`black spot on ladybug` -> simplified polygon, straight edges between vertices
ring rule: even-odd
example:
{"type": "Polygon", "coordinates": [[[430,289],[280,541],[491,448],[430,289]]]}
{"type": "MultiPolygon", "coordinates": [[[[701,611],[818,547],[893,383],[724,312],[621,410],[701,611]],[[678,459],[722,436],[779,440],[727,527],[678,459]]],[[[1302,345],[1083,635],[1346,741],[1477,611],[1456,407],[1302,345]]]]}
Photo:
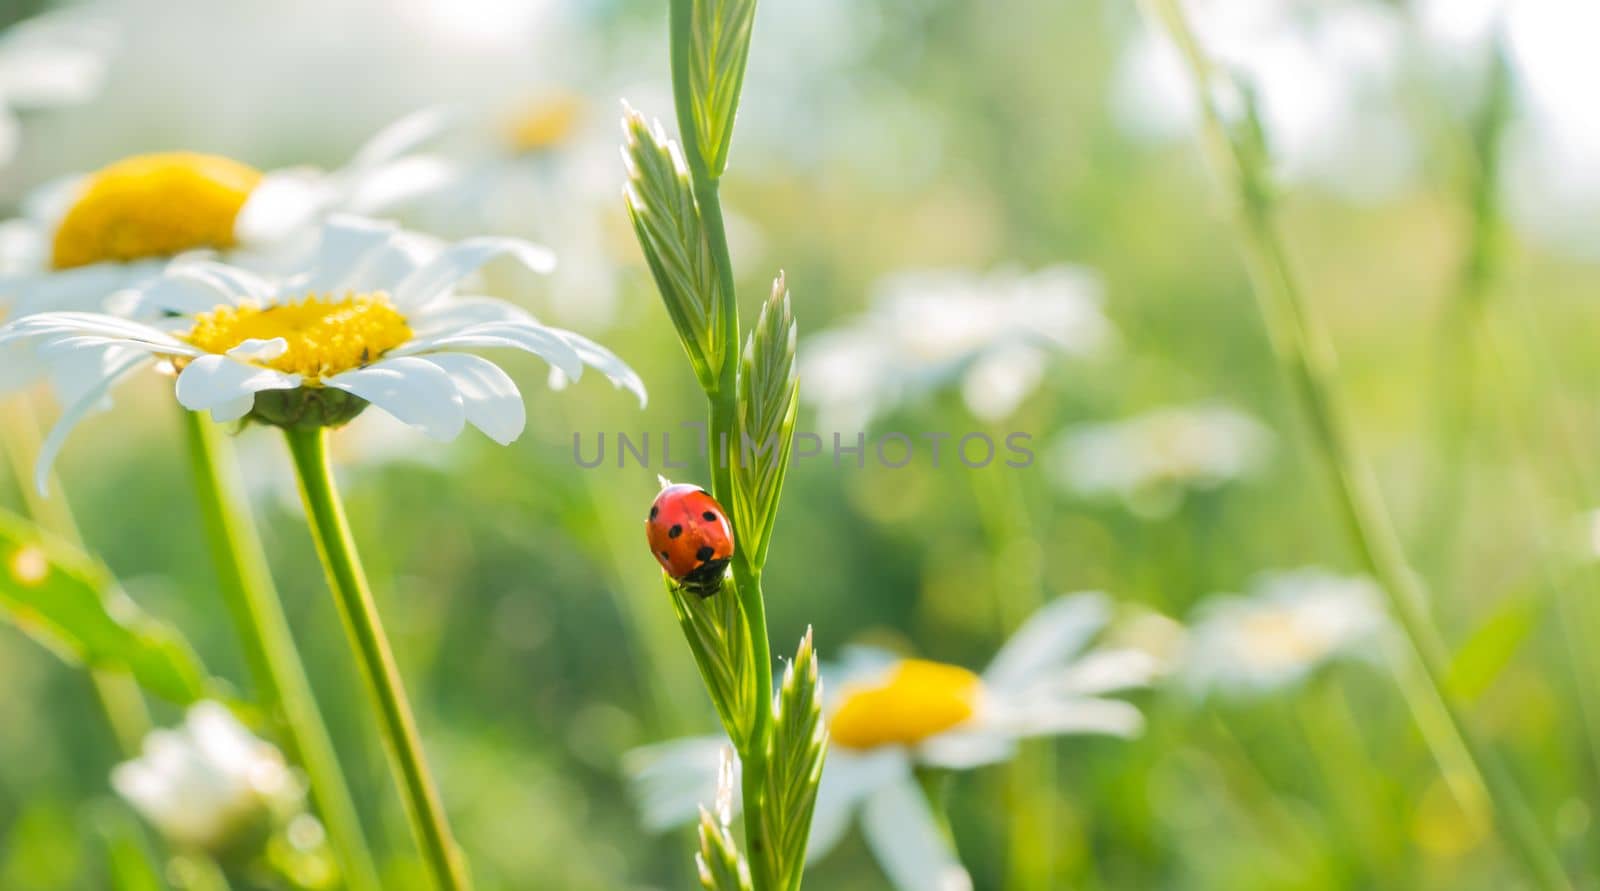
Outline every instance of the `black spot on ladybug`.
{"type": "Polygon", "coordinates": [[[681,524],[674,524],[668,531],[669,538],[673,538],[674,539],[680,536],[683,530],[681,524]]]}
{"type": "Polygon", "coordinates": [[[654,520],[658,516],[660,509],[658,505],[652,505],[649,512],[649,519],[654,520]]]}
{"type": "Polygon", "coordinates": [[[709,560],[712,557],[714,550],[711,546],[707,545],[699,548],[696,554],[696,558],[701,561],[709,560]]]}
{"type": "Polygon", "coordinates": [[[715,522],[717,519],[717,514],[710,510],[703,512],[702,517],[705,520],[709,522],[715,522]]]}
{"type": "Polygon", "coordinates": [[[664,550],[659,552],[662,558],[670,560],[670,557],[667,551],[664,550]]]}

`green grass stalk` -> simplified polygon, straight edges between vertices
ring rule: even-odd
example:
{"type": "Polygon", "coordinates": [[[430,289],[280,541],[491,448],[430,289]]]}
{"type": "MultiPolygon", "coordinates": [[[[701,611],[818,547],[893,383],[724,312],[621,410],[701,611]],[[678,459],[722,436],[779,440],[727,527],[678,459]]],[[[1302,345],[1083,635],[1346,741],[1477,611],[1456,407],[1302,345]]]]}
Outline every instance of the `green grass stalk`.
{"type": "Polygon", "coordinates": [[[1387,593],[1390,607],[1433,698],[1440,704],[1451,730],[1484,782],[1501,837],[1535,887],[1568,890],[1570,883],[1509,771],[1468,722],[1464,707],[1447,687],[1450,656],[1434,625],[1421,583],[1409,565],[1368,466],[1359,451],[1334,376],[1335,361],[1329,339],[1302,294],[1277,225],[1264,159],[1235,141],[1210,92],[1215,71],[1197,41],[1177,0],[1146,0],[1155,19],[1171,34],[1194,82],[1202,110],[1205,147],[1212,165],[1235,191],[1242,244],[1258,300],[1280,361],[1311,425],[1317,451],[1333,481],[1337,499],[1360,559],[1387,593]]]}

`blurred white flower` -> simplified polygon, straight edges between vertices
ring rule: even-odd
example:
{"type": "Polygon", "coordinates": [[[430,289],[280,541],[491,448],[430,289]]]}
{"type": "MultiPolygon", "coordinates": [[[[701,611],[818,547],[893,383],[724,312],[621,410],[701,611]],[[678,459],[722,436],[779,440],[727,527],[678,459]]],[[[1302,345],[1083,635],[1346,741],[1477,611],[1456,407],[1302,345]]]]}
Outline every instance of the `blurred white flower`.
{"type": "MultiPolygon", "coordinates": [[[[1384,197],[1409,181],[1417,165],[1417,150],[1395,89],[1401,68],[1405,21],[1392,5],[1371,0],[1186,0],[1189,19],[1207,53],[1236,74],[1254,91],[1272,153],[1286,179],[1317,182],[1355,199],[1384,197]]],[[[1114,93],[1118,113],[1130,131],[1162,142],[1188,136],[1198,119],[1192,83],[1172,44],[1148,27],[1141,30],[1124,53],[1114,93]]]]}
{"type": "Polygon", "coordinates": [[[116,33],[108,22],[76,10],[47,14],[18,23],[0,33],[0,165],[11,162],[18,148],[20,128],[14,112],[77,104],[90,100],[103,84],[108,59],[116,44],[116,33]]]}
{"type": "MultiPolygon", "coordinates": [[[[830,742],[812,824],[808,858],[820,858],[835,847],[858,812],[866,841],[894,886],[901,891],[953,891],[972,888],[972,882],[932,814],[912,771],[919,766],[967,770],[1009,759],[1021,738],[1094,733],[1128,738],[1142,731],[1143,719],[1136,707],[1105,695],[1147,685],[1160,669],[1156,659],[1139,649],[1085,649],[1111,619],[1111,606],[1105,595],[1086,593],[1060,597],[1040,610],[1019,629],[980,676],[962,667],[858,648],[847,651],[844,663],[824,668],[824,711],[830,742]]],[[[718,799],[718,767],[726,745],[720,737],[677,740],[633,751],[627,759],[646,825],[656,831],[695,819],[699,808],[718,799]]]]}
{"type": "Polygon", "coordinates": [[[1083,357],[1099,354],[1115,342],[1115,331],[1102,309],[1102,285],[1093,272],[1064,264],[1031,272],[1001,270],[985,274],[964,270],[917,270],[896,274],[880,282],[867,314],[807,340],[800,353],[801,396],[818,408],[821,426],[839,431],[862,430],[876,416],[910,400],[947,386],[959,390],[968,409],[981,420],[996,421],[1008,416],[1040,385],[1052,355],[1083,357]]]}
{"type": "Polygon", "coordinates": [[[1048,466],[1054,480],[1080,495],[1121,497],[1132,510],[1145,516],[1161,516],[1175,510],[1188,490],[1208,490],[1255,473],[1264,463],[1270,450],[1271,434],[1259,421],[1229,406],[1213,404],[1158,409],[1121,421],[1080,426],[1064,432],[1052,448],[1048,466]]]}
{"type": "Polygon", "coordinates": [[[272,269],[304,261],[320,234],[321,223],[335,212],[379,213],[440,184],[440,169],[412,151],[439,131],[444,116],[436,109],[409,115],[377,133],[344,167],[329,171],[295,167],[264,173],[226,157],[189,152],[174,152],[128,157],[93,173],[71,176],[36,189],[24,203],[24,217],[5,223],[5,278],[0,318],[56,310],[97,309],[120,311],[120,292],[157,275],[176,256],[227,250],[230,259],[256,269],[272,269]]]}
{"type": "Polygon", "coordinates": [[[299,808],[301,790],[276,747],[253,736],[224,706],[214,702],[202,702],[190,708],[180,729],[157,729],[146,736],[141,757],[116,765],[111,774],[112,787],[174,845],[216,851],[236,839],[240,834],[260,827],[279,814],[299,808]]]}
{"type": "Polygon", "coordinates": [[[1363,577],[1346,577],[1313,567],[1270,574],[1257,579],[1250,596],[1214,595],[1198,607],[1187,638],[1182,674],[1185,685],[1198,693],[1267,694],[1299,684],[1322,664],[1343,657],[1379,657],[1389,622],[1375,584],[1363,577]]]}
{"type": "Polygon", "coordinates": [[[637,249],[623,227],[616,167],[616,140],[609,113],[596,114],[597,101],[574,92],[554,89],[496,112],[465,116],[450,147],[448,181],[414,208],[415,220],[428,231],[446,235],[486,231],[529,238],[550,246],[564,261],[548,279],[548,306],[555,318],[587,328],[603,328],[613,322],[617,309],[618,269],[637,257],[637,249]]]}

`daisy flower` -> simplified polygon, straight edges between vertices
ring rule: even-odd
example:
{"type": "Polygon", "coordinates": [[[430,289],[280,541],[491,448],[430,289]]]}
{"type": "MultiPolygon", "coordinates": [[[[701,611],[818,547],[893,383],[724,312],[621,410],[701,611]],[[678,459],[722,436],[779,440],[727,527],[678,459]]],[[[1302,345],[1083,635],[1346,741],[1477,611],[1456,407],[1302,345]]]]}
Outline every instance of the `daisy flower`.
{"type": "Polygon", "coordinates": [[[496,364],[464,350],[514,347],[540,356],[567,379],[577,380],[588,364],[645,401],[645,389],[636,374],[610,351],[577,333],[544,326],[516,306],[488,297],[455,295],[455,285],[494,257],[509,256],[534,269],[550,269],[554,259],[543,248],[515,239],[474,237],[440,249],[393,225],[342,216],[327,224],[319,249],[305,271],[274,279],[206,259],[180,260],[127,295],[130,303],[162,316],[150,324],[100,313],[54,312],[26,316],[0,328],[0,348],[17,341],[88,381],[44,443],[38,465],[41,485],[68,432],[115,384],[141,368],[159,367],[176,373],[176,397],[187,409],[210,412],[218,422],[246,418],[286,428],[341,426],[372,404],[439,441],[453,439],[469,422],[503,445],[520,436],[526,411],[515,383],[496,364]]]}
{"type": "Polygon", "coordinates": [[[1052,448],[1049,466],[1053,478],[1067,489],[1082,495],[1118,497],[1140,515],[1161,516],[1176,510],[1186,492],[1210,490],[1257,472],[1265,462],[1272,440],[1270,432],[1253,417],[1223,404],[1161,408],[1117,422],[1079,426],[1064,433],[1052,448]]]}
{"type": "MultiPolygon", "coordinates": [[[[808,857],[815,860],[834,848],[858,813],[866,841],[896,888],[906,891],[948,891],[971,888],[971,882],[920,790],[913,771],[918,767],[969,769],[1008,760],[1022,738],[1095,733],[1129,738],[1142,730],[1142,716],[1134,706],[1104,695],[1146,685],[1160,669],[1153,657],[1139,650],[1106,648],[1084,651],[1111,618],[1111,605],[1103,594],[1064,595],[1040,610],[1020,628],[981,675],[959,666],[858,648],[850,650],[843,664],[824,668],[824,714],[831,740],[813,817],[808,857]]],[[[678,740],[636,750],[627,757],[647,827],[658,830],[687,822],[717,797],[718,763],[725,757],[726,741],[714,737],[678,740]]]]}
{"type": "Polygon", "coordinates": [[[378,214],[435,186],[442,175],[436,164],[409,153],[441,128],[443,113],[431,109],[402,118],[372,137],[345,166],[329,171],[295,168],[263,172],[231,158],[194,152],[168,152],[127,157],[94,172],[62,178],[39,188],[23,201],[24,216],[3,225],[6,277],[0,281],[0,315],[12,317],[45,310],[121,309],[106,299],[155,275],[174,257],[195,252],[231,252],[230,260],[259,268],[296,261],[314,243],[319,224],[332,213],[378,214]]]}
{"type": "Polygon", "coordinates": [[[980,419],[995,421],[1008,417],[1040,383],[1052,354],[1085,357],[1100,352],[1114,341],[1114,330],[1102,310],[1101,284],[1093,274],[1079,267],[1057,266],[1027,273],[1009,269],[985,274],[958,270],[902,272],[883,281],[868,312],[851,323],[808,339],[801,352],[802,397],[817,407],[824,426],[839,430],[862,429],[872,418],[924,394],[947,386],[959,389],[968,408],[980,419]]]}
{"type": "Polygon", "coordinates": [[[1320,569],[1307,568],[1263,576],[1254,586],[1250,596],[1215,595],[1200,605],[1188,634],[1181,673],[1188,686],[1197,692],[1218,691],[1237,694],[1268,694],[1297,685],[1323,664],[1347,656],[1375,656],[1390,625],[1376,586],[1366,578],[1341,576],[1320,569]]]}
{"type": "Polygon", "coordinates": [[[208,701],[191,706],[180,729],[158,729],[145,736],[141,757],[117,765],[110,776],[113,789],[176,846],[219,852],[241,835],[301,809],[302,793],[278,749],[254,736],[223,705],[208,701]]]}

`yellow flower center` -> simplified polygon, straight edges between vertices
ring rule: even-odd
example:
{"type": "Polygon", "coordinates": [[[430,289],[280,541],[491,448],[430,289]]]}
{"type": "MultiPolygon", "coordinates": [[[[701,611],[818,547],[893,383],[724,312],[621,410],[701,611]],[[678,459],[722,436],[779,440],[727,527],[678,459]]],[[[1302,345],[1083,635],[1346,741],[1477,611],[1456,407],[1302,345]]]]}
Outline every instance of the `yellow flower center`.
{"type": "Polygon", "coordinates": [[[548,149],[563,142],[573,133],[582,117],[583,105],[578,97],[570,95],[560,95],[531,104],[507,121],[505,135],[513,151],[530,154],[548,149]]]}
{"type": "Polygon", "coordinates": [[[966,668],[929,661],[912,659],[899,662],[885,678],[873,685],[847,688],[829,723],[830,737],[835,744],[851,749],[867,749],[890,744],[915,744],[967,721],[975,713],[983,690],[981,679],[966,668]]]}
{"type": "Polygon", "coordinates": [[[304,376],[308,383],[363,366],[412,338],[412,330],[384,293],[350,294],[341,299],[311,294],[301,301],[262,306],[251,303],[234,306],[222,306],[196,316],[194,326],[184,338],[199,349],[213,353],[224,353],[250,339],[269,340],[282,337],[288,348],[275,358],[257,360],[257,364],[304,376]]]}
{"type": "Polygon", "coordinates": [[[235,218],[263,175],[249,166],[218,156],[184,152],[139,155],[111,164],[89,178],[84,189],[60,221],[53,240],[52,267],[59,270],[101,262],[124,262],[153,257],[165,257],[200,248],[228,248],[235,243],[235,218]]]}

